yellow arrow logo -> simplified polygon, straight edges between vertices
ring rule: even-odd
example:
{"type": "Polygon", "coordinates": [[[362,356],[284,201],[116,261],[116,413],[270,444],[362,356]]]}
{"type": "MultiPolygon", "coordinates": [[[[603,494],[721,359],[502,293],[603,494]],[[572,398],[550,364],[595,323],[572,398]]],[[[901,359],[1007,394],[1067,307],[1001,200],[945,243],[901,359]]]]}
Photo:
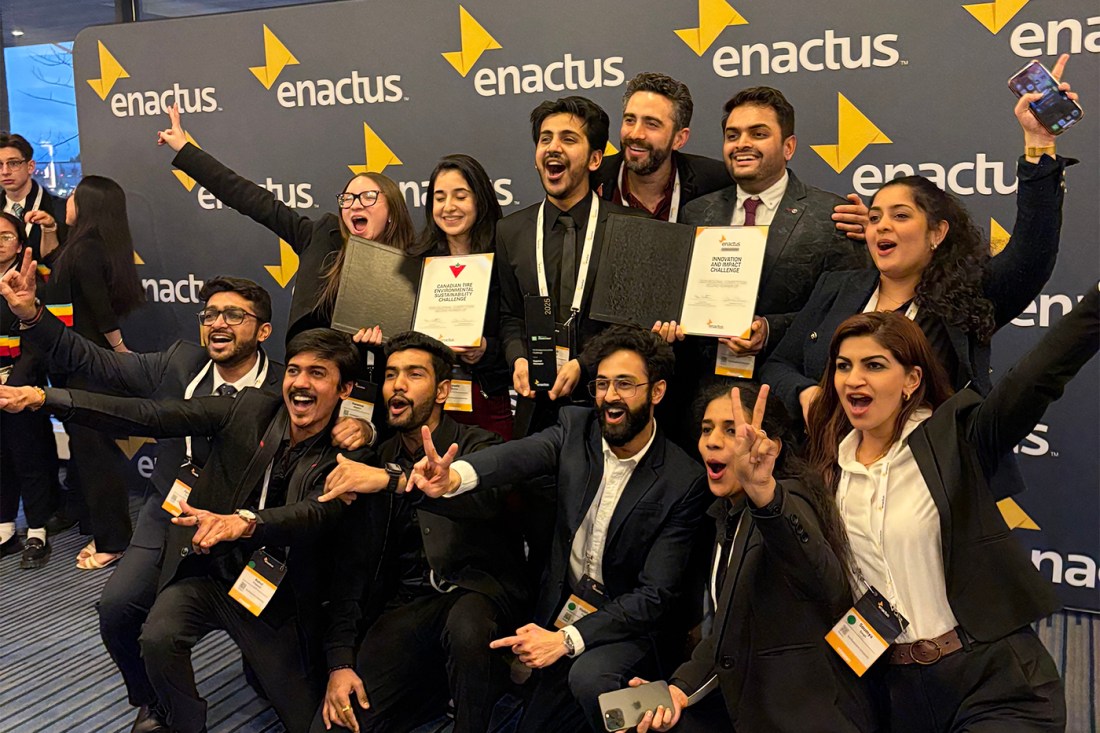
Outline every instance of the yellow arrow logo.
{"type": "Polygon", "coordinates": [[[403,163],[372,129],[368,124],[364,122],[364,135],[365,165],[348,165],[354,175],[359,175],[365,173],[382,173],[386,167],[393,165],[403,165],[403,163]]]}
{"type": "Polygon", "coordinates": [[[441,54],[464,78],[486,50],[502,49],[502,47],[492,35],[460,5],[460,28],[461,50],[456,52],[446,52],[441,54]]]}
{"type": "Polygon", "coordinates": [[[992,216],[990,219],[990,249],[991,255],[996,256],[1005,248],[1011,236],[1009,232],[1002,227],[992,216]]]}
{"type": "Polygon", "coordinates": [[[248,68],[266,89],[270,89],[285,67],[289,65],[298,65],[299,61],[265,24],[263,28],[265,65],[248,68]]]}
{"type": "Polygon", "coordinates": [[[1016,529],[1039,530],[1040,528],[1034,520],[1011,498],[1007,498],[998,502],[997,505],[1009,529],[1016,529]]]}
{"type": "Polygon", "coordinates": [[[145,263],[135,249],[134,254],[134,261],[135,265],[144,265],[145,263]]]}
{"type": "Polygon", "coordinates": [[[673,31],[699,56],[702,56],[727,26],[748,24],[747,20],[725,0],[699,0],[698,4],[699,14],[699,27],[683,29],[673,31]]]}
{"type": "Polygon", "coordinates": [[[124,454],[128,460],[132,460],[137,453],[144,445],[157,442],[156,440],[148,437],[130,436],[124,439],[116,439],[115,441],[119,448],[124,454]]]}
{"type": "Polygon", "coordinates": [[[615,155],[620,151],[609,141],[605,144],[604,155],[607,156],[611,156],[615,155]]]}
{"type": "Polygon", "coordinates": [[[299,265],[299,257],[292,247],[285,241],[279,238],[280,260],[280,265],[264,265],[267,271],[279,285],[279,286],[284,289],[297,272],[299,265]]]}
{"type": "Polygon", "coordinates": [[[834,145],[812,145],[811,148],[838,173],[844,170],[869,144],[889,144],[893,142],[884,134],[857,108],[842,94],[838,93],[838,143],[834,145]]]}
{"type": "MultiPolygon", "coordinates": [[[[186,189],[189,192],[193,190],[197,183],[194,179],[182,171],[177,169],[172,169],[172,173],[186,189]]],[[[186,132],[186,140],[196,147],[201,149],[201,148],[189,132],[186,132]]]]}
{"type": "Polygon", "coordinates": [[[105,100],[115,84],[120,79],[131,77],[100,40],[98,46],[100,74],[99,78],[87,80],[89,84],[101,100],[105,100]]]}
{"type": "Polygon", "coordinates": [[[998,33],[1030,0],[995,0],[992,2],[972,4],[961,6],[993,34],[998,33]]]}

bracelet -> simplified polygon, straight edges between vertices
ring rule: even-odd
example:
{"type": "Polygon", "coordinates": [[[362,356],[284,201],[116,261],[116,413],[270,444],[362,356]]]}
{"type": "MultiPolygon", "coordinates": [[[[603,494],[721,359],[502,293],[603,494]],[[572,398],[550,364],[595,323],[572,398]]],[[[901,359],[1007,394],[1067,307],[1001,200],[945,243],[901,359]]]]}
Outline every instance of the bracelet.
{"type": "Polygon", "coordinates": [[[1026,157],[1040,157],[1045,154],[1049,154],[1053,158],[1056,151],[1056,145],[1052,143],[1044,146],[1025,146],[1025,153],[1026,157]]]}
{"type": "Polygon", "coordinates": [[[333,667],[329,668],[329,674],[339,670],[348,669],[353,669],[353,665],[345,664],[340,664],[342,665],[337,665],[333,667]]]}
{"type": "Polygon", "coordinates": [[[112,350],[116,350],[121,346],[122,346],[124,342],[124,338],[120,338],[117,344],[111,344],[108,340],[108,343],[112,350]]]}
{"type": "Polygon", "coordinates": [[[40,225],[42,232],[49,233],[56,232],[58,228],[56,224],[52,227],[48,228],[45,226],[40,225]]]}
{"type": "Polygon", "coordinates": [[[35,386],[31,388],[36,391],[41,401],[38,405],[29,407],[30,411],[36,411],[41,408],[45,404],[46,398],[46,393],[41,387],[35,386]]]}
{"type": "Polygon", "coordinates": [[[36,325],[42,318],[46,309],[42,303],[36,299],[36,303],[37,309],[34,316],[30,319],[25,321],[21,320],[20,323],[20,329],[28,329],[36,325]]]}

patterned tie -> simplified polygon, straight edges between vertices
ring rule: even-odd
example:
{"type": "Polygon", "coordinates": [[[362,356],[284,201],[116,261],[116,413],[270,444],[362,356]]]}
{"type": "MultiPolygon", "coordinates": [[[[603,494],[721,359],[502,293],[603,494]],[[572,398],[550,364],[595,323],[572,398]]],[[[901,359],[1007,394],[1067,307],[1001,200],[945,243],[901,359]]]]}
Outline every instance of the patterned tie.
{"type": "Polygon", "coordinates": [[[228,383],[224,383],[216,389],[216,394],[219,396],[224,396],[235,397],[238,392],[236,387],[228,383]]]}
{"type": "Polygon", "coordinates": [[[743,204],[745,212],[744,226],[752,226],[756,224],[756,212],[761,202],[760,198],[750,197],[745,200],[743,204]]]}
{"type": "Polygon", "coordinates": [[[17,217],[21,221],[23,221],[25,210],[24,206],[18,203],[13,203],[12,208],[12,214],[17,217]]]}

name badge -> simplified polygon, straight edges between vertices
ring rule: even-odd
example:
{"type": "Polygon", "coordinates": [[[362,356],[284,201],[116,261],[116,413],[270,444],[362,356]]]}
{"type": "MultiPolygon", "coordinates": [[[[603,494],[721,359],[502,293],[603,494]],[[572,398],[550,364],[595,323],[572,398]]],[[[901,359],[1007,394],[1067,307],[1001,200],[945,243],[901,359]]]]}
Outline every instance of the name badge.
{"type": "Polygon", "coordinates": [[[472,379],[466,378],[452,378],[450,393],[444,405],[444,410],[459,412],[473,412],[473,383],[472,379]]]}
{"type": "Polygon", "coordinates": [[[720,376],[751,379],[753,375],[755,363],[755,355],[748,355],[742,356],[736,354],[727,346],[719,341],[715,367],[715,374],[720,376]]]}
{"type": "Polygon", "coordinates": [[[555,627],[560,629],[573,624],[578,620],[596,611],[606,598],[603,586],[588,575],[584,575],[580,580],[578,589],[570,595],[564,604],[555,621],[555,627]]]}
{"type": "Polygon", "coordinates": [[[167,496],[162,504],[162,508],[176,518],[181,515],[182,511],[181,503],[187,500],[199,476],[199,469],[188,460],[179,468],[177,476],[167,496]]]}
{"type": "Polygon", "coordinates": [[[259,616],[269,603],[285,576],[287,569],[285,563],[278,561],[261,548],[255,552],[229,592],[229,596],[237,601],[254,615],[259,616]]]}
{"type": "Polygon", "coordinates": [[[857,674],[860,678],[897,638],[908,625],[908,621],[893,609],[888,601],[872,587],[871,587],[841,619],[825,637],[826,641],[857,674]]]}
{"type": "Polygon", "coordinates": [[[364,420],[373,424],[373,414],[375,405],[377,401],[377,386],[373,382],[357,381],[350,395],[342,400],[339,415],[343,417],[348,416],[364,420]]]}

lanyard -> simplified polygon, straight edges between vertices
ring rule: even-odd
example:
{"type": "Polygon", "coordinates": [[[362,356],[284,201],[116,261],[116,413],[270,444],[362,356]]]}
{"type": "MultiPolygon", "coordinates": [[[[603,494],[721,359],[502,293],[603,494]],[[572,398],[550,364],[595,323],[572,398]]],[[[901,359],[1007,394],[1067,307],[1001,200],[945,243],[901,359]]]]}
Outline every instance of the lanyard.
{"type": "MultiPolygon", "coordinates": [[[[877,286],[864,309],[863,313],[874,312],[877,308],[879,298],[880,288],[877,286]]],[[[904,313],[905,317],[911,320],[915,320],[918,309],[914,298],[904,313]]]]}
{"type": "MultiPolygon", "coordinates": [[[[668,222],[673,223],[677,222],[681,194],[680,175],[678,169],[674,168],[674,182],[672,195],[670,205],[670,210],[668,222]]],[[[620,167],[617,181],[620,198],[622,198],[623,186],[623,181],[625,162],[620,167]]],[[[624,198],[623,204],[628,205],[624,198]]]]}
{"type": "Polygon", "coordinates": [[[265,472],[261,494],[257,509],[260,510],[264,509],[268,493],[270,481],[273,472],[274,458],[271,463],[269,463],[265,472]]]}
{"type": "MultiPolygon", "coordinates": [[[[192,398],[198,386],[210,371],[213,365],[213,361],[209,360],[185,389],[183,399],[188,400],[192,398]]],[[[267,378],[269,363],[264,352],[260,350],[258,354],[260,365],[257,375],[252,386],[260,388],[267,378]]],[[[186,461],[191,463],[193,454],[192,449],[192,437],[188,434],[185,438],[186,461]]]]}
{"type": "MultiPolygon", "coordinates": [[[[593,191],[590,211],[587,223],[577,282],[570,310],[573,317],[579,313],[585,287],[589,272],[589,265],[593,247],[600,200],[593,191]]],[[[550,297],[547,282],[544,254],[544,238],[545,198],[539,208],[536,226],[536,259],[538,280],[541,297],[550,297]]]]}

